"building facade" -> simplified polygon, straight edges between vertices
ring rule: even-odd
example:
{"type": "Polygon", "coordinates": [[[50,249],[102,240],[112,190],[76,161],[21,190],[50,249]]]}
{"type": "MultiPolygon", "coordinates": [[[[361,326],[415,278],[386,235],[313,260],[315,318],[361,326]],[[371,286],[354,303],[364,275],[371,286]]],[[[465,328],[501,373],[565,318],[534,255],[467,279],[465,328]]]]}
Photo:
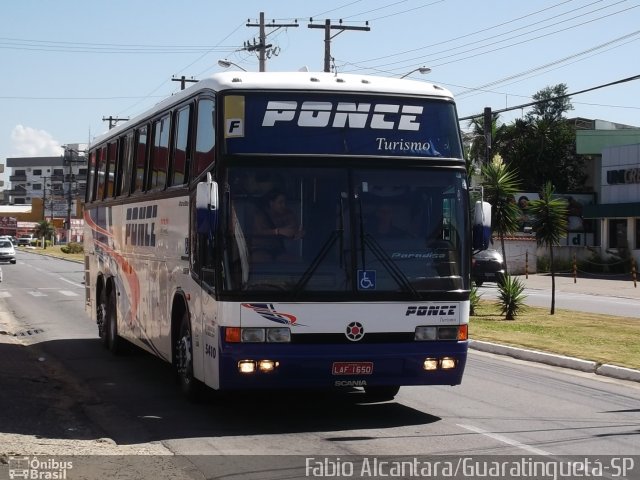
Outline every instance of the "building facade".
{"type": "MultiPolygon", "coordinates": [[[[6,165],[9,170],[10,189],[4,189],[4,205],[20,207],[30,207],[30,211],[21,215],[22,219],[31,223],[46,220],[51,221],[59,232],[58,237],[66,241],[65,232],[69,232],[82,217],[83,205],[86,188],[87,161],[81,145],[65,145],[65,152],[62,156],[6,158],[6,165]]],[[[77,236],[71,231],[72,239],[77,236]]],[[[6,216],[4,212],[0,216],[6,216]]]]}
{"type": "Polygon", "coordinates": [[[576,141],[577,153],[594,156],[597,166],[595,187],[597,202],[584,208],[583,217],[596,221],[598,228],[598,244],[603,257],[624,255],[628,251],[638,264],[640,260],[640,128],[609,131],[578,131],[576,141]]]}

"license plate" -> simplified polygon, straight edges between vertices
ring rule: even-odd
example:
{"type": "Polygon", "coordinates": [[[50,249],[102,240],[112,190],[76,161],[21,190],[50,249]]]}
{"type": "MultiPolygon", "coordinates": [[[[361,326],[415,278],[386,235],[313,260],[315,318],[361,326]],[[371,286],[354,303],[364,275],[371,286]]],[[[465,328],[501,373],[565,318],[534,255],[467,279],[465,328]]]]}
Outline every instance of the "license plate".
{"type": "Polygon", "coordinates": [[[373,372],[373,362],[334,362],[332,366],[332,375],[371,375],[373,372]]]}

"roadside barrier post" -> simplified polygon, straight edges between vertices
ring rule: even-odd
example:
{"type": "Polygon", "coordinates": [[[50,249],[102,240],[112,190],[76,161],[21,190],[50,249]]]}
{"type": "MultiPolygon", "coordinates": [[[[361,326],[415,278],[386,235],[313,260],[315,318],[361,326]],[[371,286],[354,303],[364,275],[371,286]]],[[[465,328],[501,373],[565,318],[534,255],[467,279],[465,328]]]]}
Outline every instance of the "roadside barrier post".
{"type": "Polygon", "coordinates": [[[573,272],[574,284],[577,283],[577,268],[576,255],[574,252],[573,257],[573,272]]]}
{"type": "Polygon", "coordinates": [[[528,279],[528,251],[527,249],[525,256],[525,278],[528,279]]]}
{"type": "Polygon", "coordinates": [[[632,257],[632,276],[634,284],[634,288],[637,288],[636,275],[636,264],[635,259],[636,258],[632,257]]]}

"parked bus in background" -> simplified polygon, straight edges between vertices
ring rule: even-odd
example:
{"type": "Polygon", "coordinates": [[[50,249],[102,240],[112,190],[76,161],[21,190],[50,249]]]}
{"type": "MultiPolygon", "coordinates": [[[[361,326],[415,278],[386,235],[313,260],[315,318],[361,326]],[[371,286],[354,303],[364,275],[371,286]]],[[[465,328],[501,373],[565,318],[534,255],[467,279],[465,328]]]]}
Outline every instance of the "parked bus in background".
{"type": "Polygon", "coordinates": [[[467,355],[471,241],[468,187],[455,105],[451,94],[443,88],[417,81],[325,73],[274,73],[224,72],[198,82],[96,140],[90,147],[85,216],[86,306],[106,347],[115,351],[124,339],[173,364],[185,395],[194,396],[202,384],[217,390],[361,387],[370,399],[392,399],[401,385],[455,385],[461,383],[467,355]]]}

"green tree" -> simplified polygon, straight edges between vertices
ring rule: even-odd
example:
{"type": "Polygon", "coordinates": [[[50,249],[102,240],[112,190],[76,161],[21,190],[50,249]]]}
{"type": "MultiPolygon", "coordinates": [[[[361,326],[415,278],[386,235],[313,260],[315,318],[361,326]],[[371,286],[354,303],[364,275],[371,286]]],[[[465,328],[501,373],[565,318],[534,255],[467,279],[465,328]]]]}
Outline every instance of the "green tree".
{"type": "Polygon", "coordinates": [[[511,165],[518,171],[524,191],[535,191],[549,179],[553,178],[559,191],[569,192],[582,190],[586,179],[583,157],[576,154],[574,127],[564,118],[564,114],[573,108],[566,94],[567,90],[566,84],[559,84],[553,87],[548,87],[536,93],[532,98],[542,102],[533,106],[531,111],[523,118],[506,127],[498,150],[502,156],[509,159],[511,165]]]}
{"type": "Polygon", "coordinates": [[[515,195],[519,188],[519,184],[516,172],[506,165],[502,158],[498,155],[495,155],[492,161],[482,167],[484,194],[485,200],[492,205],[492,215],[491,220],[493,233],[497,234],[500,239],[502,252],[505,264],[505,271],[508,271],[504,240],[505,236],[517,231],[519,225],[518,221],[520,213],[517,205],[515,202],[515,195]]]}
{"type": "Polygon", "coordinates": [[[532,98],[538,103],[533,106],[527,117],[535,119],[535,118],[553,121],[557,121],[562,120],[565,113],[570,110],[574,110],[567,93],[567,84],[561,83],[554,86],[547,87],[534,94],[532,98]]]}
{"type": "Polygon", "coordinates": [[[544,245],[548,247],[549,251],[551,278],[552,276],[552,291],[550,315],[555,314],[555,272],[553,250],[553,246],[558,244],[561,238],[566,235],[567,229],[567,222],[568,204],[566,200],[561,198],[554,198],[554,188],[551,182],[547,182],[543,187],[539,200],[529,201],[529,210],[534,218],[532,227],[535,234],[538,245],[544,245]]]}
{"type": "Polygon", "coordinates": [[[44,239],[43,244],[43,248],[46,248],[46,240],[52,237],[55,232],[55,229],[51,223],[47,220],[43,220],[36,225],[35,232],[36,237],[44,239]]]}

